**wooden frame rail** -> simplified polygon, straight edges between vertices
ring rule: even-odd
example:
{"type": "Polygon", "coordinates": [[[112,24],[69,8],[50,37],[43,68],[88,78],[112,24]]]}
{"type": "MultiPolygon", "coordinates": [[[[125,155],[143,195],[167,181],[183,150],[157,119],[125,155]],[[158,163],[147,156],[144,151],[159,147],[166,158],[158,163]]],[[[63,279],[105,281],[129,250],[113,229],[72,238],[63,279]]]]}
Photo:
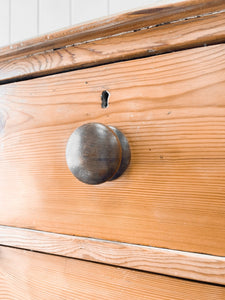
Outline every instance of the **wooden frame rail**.
{"type": "Polygon", "coordinates": [[[84,24],[29,40],[6,47],[0,49],[0,83],[4,83],[57,73],[92,66],[147,56],[201,46],[208,45],[217,44],[225,41],[225,2],[222,0],[187,0],[179,3],[160,5],[161,1],[157,7],[147,8],[118,15],[84,24]]]}
{"type": "Polygon", "coordinates": [[[160,248],[117,242],[59,234],[13,227],[0,226],[0,245],[8,246],[36,251],[96,262],[134,269],[163,274],[195,280],[225,285],[225,257],[215,256],[160,248]]]}

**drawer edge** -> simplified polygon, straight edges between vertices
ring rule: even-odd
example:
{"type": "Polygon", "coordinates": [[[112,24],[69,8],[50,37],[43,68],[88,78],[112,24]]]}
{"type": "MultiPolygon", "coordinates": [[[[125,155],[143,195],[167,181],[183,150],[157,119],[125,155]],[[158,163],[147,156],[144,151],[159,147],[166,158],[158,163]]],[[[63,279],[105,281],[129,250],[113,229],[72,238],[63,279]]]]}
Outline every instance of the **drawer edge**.
{"type": "Polygon", "coordinates": [[[151,272],[172,276],[224,285],[225,283],[225,257],[189,252],[126,243],[116,242],[105,240],[53,233],[35,230],[20,228],[5,226],[0,226],[0,245],[24,249],[57,255],[118,266],[133,269],[151,272]]]}
{"type": "Polygon", "coordinates": [[[178,3],[163,5],[159,3],[156,7],[150,7],[117,15],[85,24],[83,24],[64,30],[59,31],[2,48],[0,48],[0,84],[3,84],[68,71],[132,59],[144,57],[203,46],[224,43],[225,39],[224,29],[225,25],[224,19],[225,9],[224,1],[220,0],[215,1],[205,0],[189,0],[178,3]]]}

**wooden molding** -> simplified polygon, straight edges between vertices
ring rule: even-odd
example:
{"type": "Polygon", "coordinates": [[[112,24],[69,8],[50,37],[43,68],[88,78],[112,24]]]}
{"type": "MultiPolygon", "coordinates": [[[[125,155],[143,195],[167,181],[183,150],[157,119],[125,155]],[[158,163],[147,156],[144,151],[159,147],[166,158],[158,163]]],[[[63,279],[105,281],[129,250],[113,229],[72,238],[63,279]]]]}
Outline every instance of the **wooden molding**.
{"type": "Polygon", "coordinates": [[[44,35],[8,46],[4,47],[0,49],[0,57],[3,58],[3,57],[16,56],[22,53],[27,53],[31,54],[32,51],[36,52],[65,46],[69,44],[87,41],[91,39],[95,39],[115,34],[120,34],[129,30],[136,30],[146,26],[158,25],[180,19],[219,11],[225,8],[224,0],[191,0],[185,1],[175,3],[170,3],[163,5],[163,1],[159,1],[158,7],[147,7],[143,9],[128,12],[108,17],[95,21],[86,23],[63,30],[58,31],[44,35]]]}
{"type": "Polygon", "coordinates": [[[71,70],[113,62],[134,58],[142,57],[205,45],[220,43],[225,41],[225,2],[221,0],[210,1],[200,0],[189,0],[173,4],[161,5],[155,7],[142,9],[110,17],[93,22],[77,26],[5,47],[0,49],[0,83],[3,83],[71,70]]]}
{"type": "Polygon", "coordinates": [[[107,241],[105,240],[80,237],[19,228],[3,226],[0,226],[0,244],[2,245],[42,252],[74,258],[107,264],[134,269],[169,275],[179,277],[219,284],[225,284],[225,257],[207,255],[181,251],[171,250],[160,248],[124,243],[107,241]]]}

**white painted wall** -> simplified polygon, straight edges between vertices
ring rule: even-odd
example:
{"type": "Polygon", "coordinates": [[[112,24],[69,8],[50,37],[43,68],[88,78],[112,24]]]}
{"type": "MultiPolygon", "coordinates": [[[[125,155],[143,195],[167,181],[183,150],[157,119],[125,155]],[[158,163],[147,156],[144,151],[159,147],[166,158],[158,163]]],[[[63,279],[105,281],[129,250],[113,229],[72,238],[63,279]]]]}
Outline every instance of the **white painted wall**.
{"type": "Polygon", "coordinates": [[[154,6],[160,4],[179,2],[184,0],[0,0],[0,47],[37,36],[43,34],[70,26],[89,21],[98,18],[121,12],[125,10],[133,9],[144,6],[154,6]]]}

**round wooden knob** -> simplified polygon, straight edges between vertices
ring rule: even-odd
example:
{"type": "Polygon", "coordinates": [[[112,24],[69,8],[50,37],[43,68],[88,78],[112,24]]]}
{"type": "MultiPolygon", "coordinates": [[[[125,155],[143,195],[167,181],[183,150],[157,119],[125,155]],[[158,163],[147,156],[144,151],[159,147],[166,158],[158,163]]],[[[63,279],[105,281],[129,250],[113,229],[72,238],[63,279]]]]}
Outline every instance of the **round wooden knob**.
{"type": "Polygon", "coordinates": [[[89,123],[81,126],[73,132],[68,141],[66,151],[66,158],[68,166],[70,170],[76,178],[85,183],[90,184],[99,184],[109,180],[113,180],[119,177],[125,171],[129,164],[130,160],[130,150],[128,142],[125,136],[119,130],[114,127],[105,125],[98,123],[89,123]]]}

